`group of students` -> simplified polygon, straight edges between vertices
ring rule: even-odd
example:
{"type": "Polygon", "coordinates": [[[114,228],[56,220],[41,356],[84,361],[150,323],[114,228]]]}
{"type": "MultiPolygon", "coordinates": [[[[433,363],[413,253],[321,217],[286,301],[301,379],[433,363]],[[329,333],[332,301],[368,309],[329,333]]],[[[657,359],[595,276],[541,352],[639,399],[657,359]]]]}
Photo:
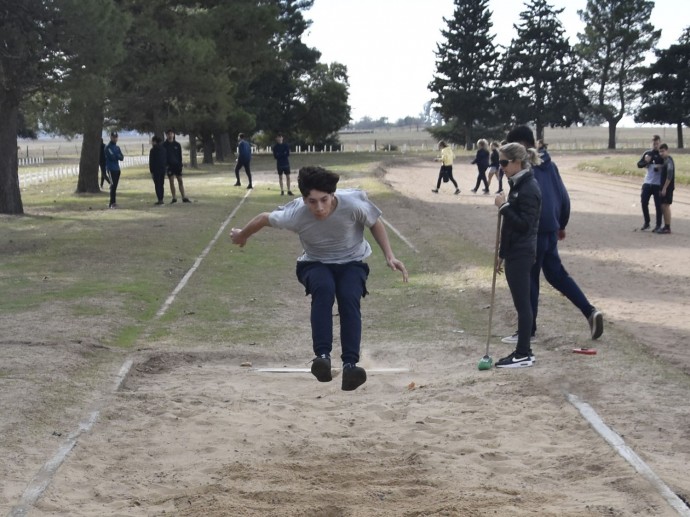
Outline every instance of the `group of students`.
{"type": "Polygon", "coordinates": [[[654,135],[652,141],[652,148],[644,152],[637,164],[638,168],[645,168],[646,172],[641,191],[641,204],[644,222],[640,230],[645,231],[651,229],[651,220],[649,210],[650,197],[654,202],[656,211],[655,226],[651,231],[660,234],[671,234],[671,207],[675,185],[675,163],[669,152],[668,145],[661,142],[660,135],[654,135]],[[662,217],[665,225],[662,228],[662,217]]]}
{"type": "MultiPolygon", "coordinates": [[[[181,145],[175,140],[175,131],[169,128],[166,132],[166,139],[163,143],[160,137],[154,135],[151,140],[152,144],[149,155],[149,168],[154,184],[157,199],[155,206],[164,204],[164,185],[166,174],[169,179],[170,189],[172,196],[171,203],[177,203],[175,183],[177,181],[182,201],[186,203],[191,202],[185,193],[182,175],[183,166],[181,145]]],[[[120,162],[124,160],[124,155],[118,144],[119,134],[113,130],[110,134],[110,140],[107,145],[101,140],[100,168],[101,172],[100,185],[102,189],[106,181],[109,185],[109,208],[113,209],[118,208],[116,201],[117,190],[121,173],[120,162]]]]}
{"type": "MultiPolygon", "coordinates": [[[[299,170],[298,185],[302,196],[272,211],[258,214],[242,228],[233,228],[229,234],[233,243],[243,248],[251,236],[266,227],[290,230],[298,235],[304,251],[297,260],[296,275],[307,295],[311,295],[312,373],[320,383],[332,381],[331,355],[333,344],[333,305],[337,300],[343,365],[342,390],[353,391],[367,381],[366,371],[359,365],[362,324],[359,300],[367,294],[366,283],[370,269],[364,261],[373,251],[364,237],[364,229],[368,228],[381,249],[387,264],[392,270],[401,272],[404,282],[408,282],[408,273],[403,263],[394,256],[380,211],[360,189],[337,189],[338,174],[319,167],[305,167],[299,170]]],[[[592,305],[563,266],[558,254],[557,243],[564,238],[570,210],[569,197],[556,166],[545,149],[538,154],[531,128],[519,125],[509,133],[505,144],[497,148],[498,161],[511,186],[509,196],[497,192],[495,203],[503,220],[500,238],[499,259],[494,266],[498,272],[504,269],[518,317],[518,332],[502,340],[517,345],[512,353],[496,362],[498,369],[533,366],[535,359],[531,346],[535,340],[540,275],[542,270],[547,281],[574,304],[588,321],[591,339],[598,339],[603,333],[603,314],[592,305]]],[[[452,178],[446,144],[441,142],[442,173],[457,185],[452,178]]]]}

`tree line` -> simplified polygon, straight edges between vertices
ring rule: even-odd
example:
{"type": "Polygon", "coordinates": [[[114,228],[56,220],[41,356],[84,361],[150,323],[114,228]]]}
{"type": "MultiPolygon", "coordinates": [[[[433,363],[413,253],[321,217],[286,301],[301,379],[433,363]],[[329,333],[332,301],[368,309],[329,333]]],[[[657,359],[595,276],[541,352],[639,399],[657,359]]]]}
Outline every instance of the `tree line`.
{"type": "Polygon", "coordinates": [[[521,123],[533,123],[538,138],[544,138],[544,127],[569,127],[575,124],[608,124],[608,148],[616,149],[616,126],[625,116],[632,115],[637,123],[674,124],[677,129],[679,147],[683,147],[682,127],[690,124],[690,27],[686,28],[678,41],[667,49],[656,49],[661,33],[649,20],[655,3],[649,0],[588,0],[585,8],[577,12],[585,26],[572,46],[558,17],[565,9],[556,9],[545,0],[527,0],[513,27],[517,33],[506,47],[494,44],[492,16],[487,0],[455,0],[453,16],[444,20],[446,25],[441,32],[443,39],[437,46],[436,72],[428,88],[434,93],[433,106],[443,119],[443,125],[430,130],[434,136],[471,147],[477,136],[501,139],[508,128],[521,123]],[[653,50],[657,59],[650,65],[645,65],[645,59],[653,50]]]}
{"type": "Polygon", "coordinates": [[[0,213],[23,214],[17,167],[17,137],[35,137],[39,130],[68,137],[83,135],[76,192],[99,192],[98,165],[103,128],[137,131],[161,135],[167,127],[189,136],[193,161],[199,147],[205,162],[228,159],[233,154],[234,136],[240,132],[259,134],[268,144],[278,131],[297,144],[330,144],[350,118],[347,69],[342,63],[320,63],[321,53],[301,40],[310,23],[304,16],[315,0],[37,0],[0,0],[0,209],[0,213]]]}

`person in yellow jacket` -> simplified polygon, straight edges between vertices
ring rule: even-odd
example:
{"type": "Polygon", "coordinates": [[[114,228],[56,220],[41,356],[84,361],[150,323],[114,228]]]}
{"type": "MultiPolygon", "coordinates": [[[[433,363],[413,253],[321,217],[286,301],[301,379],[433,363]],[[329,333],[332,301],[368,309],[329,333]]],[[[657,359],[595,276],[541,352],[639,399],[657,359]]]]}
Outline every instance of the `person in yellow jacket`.
{"type": "Polygon", "coordinates": [[[441,155],[440,160],[442,164],[439,173],[436,188],[431,191],[438,194],[442,182],[451,182],[455,186],[455,190],[454,194],[459,194],[460,190],[456,181],[453,176],[453,166],[454,154],[452,150],[445,141],[441,140],[438,145],[441,155]]]}

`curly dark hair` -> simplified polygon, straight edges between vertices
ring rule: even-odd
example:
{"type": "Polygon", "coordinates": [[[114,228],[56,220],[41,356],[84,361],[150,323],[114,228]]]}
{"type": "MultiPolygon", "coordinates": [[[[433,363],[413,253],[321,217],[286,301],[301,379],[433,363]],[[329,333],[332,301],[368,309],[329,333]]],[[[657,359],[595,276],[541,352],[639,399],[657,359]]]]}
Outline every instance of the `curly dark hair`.
{"type": "Polygon", "coordinates": [[[303,196],[308,196],[311,190],[315,190],[333,194],[336,190],[337,184],[340,178],[338,174],[317,166],[308,166],[300,169],[298,176],[298,187],[303,196]]]}

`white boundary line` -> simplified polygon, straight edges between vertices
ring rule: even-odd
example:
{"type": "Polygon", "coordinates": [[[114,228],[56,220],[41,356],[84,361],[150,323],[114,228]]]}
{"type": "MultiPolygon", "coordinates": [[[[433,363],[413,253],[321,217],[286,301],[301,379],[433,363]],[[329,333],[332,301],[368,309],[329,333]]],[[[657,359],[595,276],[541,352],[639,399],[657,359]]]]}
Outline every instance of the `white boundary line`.
{"type": "MultiPolygon", "coordinates": [[[[80,423],[77,430],[71,433],[52,458],[45,463],[33,478],[23,493],[18,505],[11,510],[7,517],[21,517],[26,516],[31,506],[36,503],[50,484],[55,474],[66,458],[69,453],[75,446],[79,437],[83,434],[90,431],[98,419],[105,403],[101,403],[99,408],[91,412],[87,420],[80,423]]],[[[250,194],[252,190],[248,190],[239,203],[225,220],[214,237],[202,252],[155,315],[155,319],[163,316],[174,301],[177,295],[181,291],[220,237],[231,220],[250,194]]],[[[131,356],[125,360],[117,375],[113,392],[117,392],[127,375],[133,363],[131,356]]]]}
{"type": "Polygon", "coordinates": [[[204,258],[210,251],[222,234],[225,229],[251,192],[249,189],[245,195],[237,206],[229,215],[223,223],[214,237],[198,257],[192,267],[186,273],[155,315],[156,319],[162,317],[167,311],[170,306],[174,301],[177,295],[185,286],[191,277],[196,271],[204,258]]]}
{"type": "Polygon", "coordinates": [[[380,218],[385,225],[389,227],[392,232],[397,236],[410,248],[416,253],[419,253],[418,249],[404,236],[394,227],[386,220],[381,216],[380,218]]]}
{"type": "Polygon", "coordinates": [[[588,404],[572,394],[566,395],[568,401],[579,410],[581,414],[600,435],[629,463],[646,479],[657,489],[660,494],[668,503],[673,508],[683,517],[690,517],[690,509],[629,446],[627,446],[621,436],[616,433],[606,425],[593,408],[588,404]]]}
{"type": "MultiPolygon", "coordinates": [[[[25,516],[28,512],[31,506],[35,504],[50,484],[55,474],[66,458],[69,453],[76,445],[78,439],[82,434],[90,431],[100,416],[101,408],[91,412],[87,420],[80,423],[78,429],[71,433],[52,458],[44,464],[31,481],[22,495],[19,504],[10,511],[9,517],[18,517],[25,516]]],[[[114,391],[118,390],[126,377],[134,361],[130,358],[125,361],[117,375],[114,391]]]]}

